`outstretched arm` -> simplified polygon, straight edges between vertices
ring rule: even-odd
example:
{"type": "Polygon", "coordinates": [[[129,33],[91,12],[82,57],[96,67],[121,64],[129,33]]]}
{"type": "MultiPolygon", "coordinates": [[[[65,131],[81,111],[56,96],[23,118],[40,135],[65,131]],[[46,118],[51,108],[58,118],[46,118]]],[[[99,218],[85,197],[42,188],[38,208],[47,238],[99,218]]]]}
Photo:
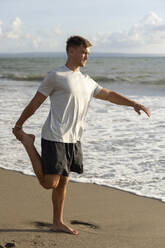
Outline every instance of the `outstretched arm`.
{"type": "Polygon", "coordinates": [[[150,113],[149,109],[138,103],[123,96],[115,92],[105,88],[103,88],[95,97],[95,98],[111,102],[115,104],[129,106],[133,107],[136,112],[140,115],[142,113],[140,112],[141,110],[144,111],[147,115],[149,117],[150,117],[150,113]]]}
{"type": "Polygon", "coordinates": [[[19,134],[20,132],[19,131],[21,130],[24,123],[27,119],[31,117],[40,106],[43,103],[47,97],[42,94],[39,92],[37,92],[33,98],[23,111],[20,117],[17,121],[14,128],[13,127],[13,132],[17,139],[20,139],[20,134],[19,134]]]}

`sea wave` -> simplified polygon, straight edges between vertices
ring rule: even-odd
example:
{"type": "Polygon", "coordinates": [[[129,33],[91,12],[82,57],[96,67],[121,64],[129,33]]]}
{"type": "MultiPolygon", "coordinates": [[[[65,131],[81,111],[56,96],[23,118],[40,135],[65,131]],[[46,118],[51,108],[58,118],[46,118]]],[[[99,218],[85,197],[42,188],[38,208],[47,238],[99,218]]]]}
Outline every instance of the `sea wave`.
{"type": "Polygon", "coordinates": [[[117,80],[115,78],[111,78],[104,76],[94,76],[92,77],[95,81],[100,82],[114,82],[117,80]]]}
{"type": "Polygon", "coordinates": [[[7,74],[5,75],[0,75],[0,79],[7,79],[17,81],[42,81],[44,79],[45,75],[44,74],[40,74],[36,75],[38,74],[34,75],[33,74],[25,75],[19,75],[11,74],[7,74]]]}
{"type": "Polygon", "coordinates": [[[157,85],[165,85],[165,78],[160,79],[148,78],[144,76],[132,77],[121,77],[117,76],[112,78],[113,77],[99,76],[94,76],[93,79],[98,82],[105,83],[127,83],[134,84],[157,85]]]}
{"type": "MultiPolygon", "coordinates": [[[[100,83],[123,83],[138,84],[161,85],[165,85],[165,78],[147,78],[147,76],[123,77],[116,76],[112,77],[100,75],[96,76],[95,75],[91,77],[97,82],[100,83]]],[[[25,74],[27,75],[19,74],[15,74],[10,73],[6,74],[0,75],[0,79],[4,79],[18,81],[37,81],[39,82],[43,80],[45,76],[45,74],[25,74]]]]}
{"type": "MultiPolygon", "coordinates": [[[[20,81],[40,81],[44,79],[45,75],[43,74],[34,74],[24,75],[14,74],[8,73],[10,74],[6,74],[0,75],[0,79],[5,79],[20,81]]],[[[119,81],[119,78],[112,78],[104,76],[94,76],[92,77],[95,81],[100,82],[115,82],[119,81]]],[[[126,81],[126,80],[121,78],[120,81],[126,81]]]]}

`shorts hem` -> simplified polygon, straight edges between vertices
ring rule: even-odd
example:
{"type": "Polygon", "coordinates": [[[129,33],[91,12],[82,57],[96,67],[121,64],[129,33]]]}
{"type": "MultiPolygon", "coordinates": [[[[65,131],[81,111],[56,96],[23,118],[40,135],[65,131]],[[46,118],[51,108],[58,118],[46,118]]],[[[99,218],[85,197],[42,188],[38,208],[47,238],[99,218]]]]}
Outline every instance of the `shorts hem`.
{"type": "Polygon", "coordinates": [[[60,175],[67,176],[68,178],[69,174],[70,173],[65,173],[53,172],[43,172],[44,175],[60,175]]]}

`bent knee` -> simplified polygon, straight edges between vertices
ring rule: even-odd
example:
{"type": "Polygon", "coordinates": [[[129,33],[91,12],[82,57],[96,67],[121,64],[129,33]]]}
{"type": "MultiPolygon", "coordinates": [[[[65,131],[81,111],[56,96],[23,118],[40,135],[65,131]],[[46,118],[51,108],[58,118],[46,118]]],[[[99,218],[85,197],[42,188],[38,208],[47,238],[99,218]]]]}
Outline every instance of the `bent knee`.
{"type": "Polygon", "coordinates": [[[47,189],[56,189],[58,187],[58,183],[54,182],[44,182],[43,185],[44,188],[47,189]]]}
{"type": "Polygon", "coordinates": [[[56,175],[45,175],[44,179],[42,183],[42,186],[46,189],[53,189],[57,188],[59,184],[60,176],[56,175]]]}
{"type": "Polygon", "coordinates": [[[43,182],[43,183],[40,184],[44,187],[42,188],[44,188],[48,190],[48,189],[52,189],[52,186],[48,184],[43,182]]]}

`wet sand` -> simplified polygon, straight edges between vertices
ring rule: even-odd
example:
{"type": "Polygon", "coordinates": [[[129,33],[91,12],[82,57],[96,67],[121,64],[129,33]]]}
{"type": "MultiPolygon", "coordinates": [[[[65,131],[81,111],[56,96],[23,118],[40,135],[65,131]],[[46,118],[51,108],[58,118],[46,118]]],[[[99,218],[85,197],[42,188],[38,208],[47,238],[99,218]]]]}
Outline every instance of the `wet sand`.
{"type": "Polygon", "coordinates": [[[65,222],[80,232],[78,236],[62,233],[54,233],[49,231],[52,217],[51,190],[45,190],[39,185],[36,177],[23,175],[23,174],[11,171],[0,169],[0,246],[5,247],[6,243],[12,243],[14,247],[24,248],[26,247],[31,248],[35,247],[50,248],[56,247],[63,248],[152,248],[158,247],[159,248],[165,248],[165,204],[157,200],[141,197],[122,191],[96,185],[70,182],[68,186],[67,197],[65,204],[64,217],[65,222]]]}

